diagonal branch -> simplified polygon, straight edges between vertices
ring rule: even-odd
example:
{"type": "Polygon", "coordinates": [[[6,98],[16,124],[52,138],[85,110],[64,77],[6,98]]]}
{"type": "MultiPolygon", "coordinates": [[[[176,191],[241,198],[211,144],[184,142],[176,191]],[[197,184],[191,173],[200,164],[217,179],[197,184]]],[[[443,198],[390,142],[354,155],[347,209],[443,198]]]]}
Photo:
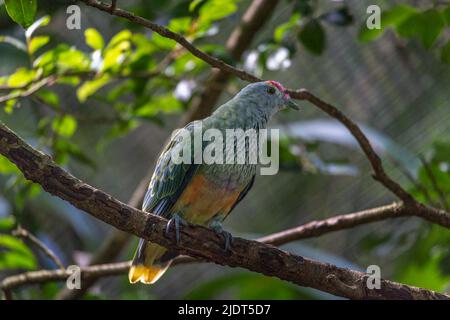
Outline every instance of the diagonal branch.
{"type": "MultiPolygon", "coordinates": [[[[410,210],[401,203],[393,203],[388,205],[347,214],[340,215],[326,219],[317,221],[312,221],[303,225],[259,238],[254,240],[267,244],[279,246],[302,239],[318,237],[324,234],[347,229],[374,222],[382,221],[387,219],[411,216],[410,210]]],[[[69,274],[63,270],[38,270],[11,276],[4,279],[0,284],[0,289],[8,291],[26,285],[38,283],[43,283],[51,281],[62,281],[66,280],[69,274]]],[[[89,266],[82,269],[82,277],[85,282],[88,280],[93,281],[99,278],[111,276],[123,275],[128,272],[130,261],[111,263],[89,266]]],[[[201,261],[187,256],[183,256],[176,259],[173,264],[176,265],[201,261]]]]}
{"type": "Polygon", "coordinates": [[[135,209],[115,199],[106,193],[87,184],[65,171],[52,161],[50,157],[34,149],[3,124],[0,124],[0,153],[14,163],[22,172],[26,178],[41,185],[44,190],[69,202],[76,207],[117,228],[180,253],[199,259],[233,267],[240,267],[269,276],[274,276],[298,285],[310,287],[343,297],[354,299],[450,299],[447,295],[386,280],[381,280],[381,289],[369,290],[366,285],[367,275],[361,272],[350,270],[291,254],[269,245],[239,238],[235,238],[230,252],[224,255],[222,239],[213,231],[202,226],[196,226],[189,224],[181,229],[181,239],[179,243],[165,236],[166,220],[161,217],[135,209]]]}
{"type": "MultiPolygon", "coordinates": [[[[256,239],[256,241],[277,246],[301,239],[316,237],[326,233],[355,227],[359,225],[391,218],[406,216],[407,212],[401,203],[394,203],[389,205],[353,213],[333,217],[328,219],[317,221],[313,221],[303,225],[256,239]]],[[[11,276],[4,279],[0,285],[0,289],[8,291],[21,286],[52,281],[65,281],[70,274],[64,270],[38,270],[11,276]]],[[[94,280],[98,278],[125,274],[128,270],[130,261],[95,265],[82,268],[82,276],[84,281],[89,280],[94,280]]],[[[176,259],[174,263],[175,265],[198,261],[193,258],[184,256],[176,259]]]]}

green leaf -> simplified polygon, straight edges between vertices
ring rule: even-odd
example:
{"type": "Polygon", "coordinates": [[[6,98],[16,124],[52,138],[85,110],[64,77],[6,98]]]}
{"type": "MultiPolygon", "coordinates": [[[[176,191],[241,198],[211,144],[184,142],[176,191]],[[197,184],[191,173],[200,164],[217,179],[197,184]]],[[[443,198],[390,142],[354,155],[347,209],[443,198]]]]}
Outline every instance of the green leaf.
{"type": "Polygon", "coordinates": [[[444,20],[442,14],[438,11],[434,9],[430,9],[425,11],[411,16],[407,19],[397,26],[396,30],[400,36],[408,38],[418,38],[426,48],[431,48],[443,30],[445,25],[444,20]]]}
{"type": "Polygon", "coordinates": [[[277,42],[281,42],[285,36],[288,31],[292,29],[296,24],[297,26],[298,21],[300,18],[300,14],[296,13],[291,16],[288,22],[282,24],[277,27],[274,32],[274,40],[277,42]]]}
{"type": "Polygon", "coordinates": [[[64,76],[66,77],[62,77],[58,78],[57,83],[62,84],[64,84],[72,86],[77,86],[80,82],[80,78],[76,76],[64,76]]]}
{"type": "Polygon", "coordinates": [[[7,84],[12,87],[18,87],[27,85],[34,80],[34,79],[36,75],[34,70],[29,70],[25,68],[20,68],[16,70],[16,72],[10,75],[7,84]]]}
{"type": "Polygon", "coordinates": [[[33,33],[39,28],[48,25],[51,19],[50,16],[47,15],[42,17],[37,20],[26,30],[25,34],[28,39],[32,37],[33,33]]]}
{"type": "Polygon", "coordinates": [[[36,262],[34,257],[31,257],[25,256],[17,252],[0,252],[0,270],[3,269],[19,269],[32,270],[36,268],[36,262]]]}
{"type": "Polygon", "coordinates": [[[32,65],[36,68],[44,68],[44,72],[50,72],[55,70],[53,69],[58,69],[58,71],[88,71],[90,66],[90,61],[88,57],[82,52],[76,49],[65,44],[59,44],[58,46],[49,50],[45,52],[36,59],[32,65]]]}
{"type": "MultiPolygon", "coordinates": [[[[6,100],[6,105],[4,109],[4,110],[7,114],[11,114],[13,111],[14,107],[17,102],[17,99],[11,99],[7,101],[6,100]]],[[[12,93],[15,91],[11,92],[12,93]]]]}
{"type": "Polygon", "coordinates": [[[0,231],[8,231],[15,227],[16,221],[14,217],[15,216],[9,216],[1,218],[0,219],[0,231]]]}
{"type": "Polygon", "coordinates": [[[307,49],[312,53],[318,55],[322,53],[325,48],[326,35],[324,30],[319,21],[313,19],[303,26],[298,35],[298,38],[305,47],[307,49]]]}
{"type": "Polygon", "coordinates": [[[130,30],[122,30],[113,37],[108,44],[107,48],[111,48],[124,41],[128,41],[132,38],[132,34],[130,30]]]}
{"type": "Polygon", "coordinates": [[[0,269],[32,269],[36,268],[36,260],[31,250],[20,240],[10,235],[0,234],[0,269]]]}
{"type": "Polygon", "coordinates": [[[13,46],[22,51],[27,52],[27,49],[25,43],[15,38],[8,36],[0,36],[0,42],[8,43],[9,44],[13,46]]]}
{"type": "Polygon", "coordinates": [[[169,24],[168,27],[171,31],[178,33],[184,33],[188,30],[191,25],[192,19],[189,17],[179,17],[181,18],[177,18],[171,19],[169,24]]]}
{"type": "Polygon", "coordinates": [[[450,64],[450,42],[449,40],[443,48],[442,47],[441,56],[441,60],[446,63],[450,64]]]}
{"type": "Polygon", "coordinates": [[[0,174],[16,174],[20,172],[16,166],[10,161],[5,157],[1,156],[0,157],[0,174]]]}
{"type": "Polygon", "coordinates": [[[54,92],[47,89],[40,89],[36,94],[39,98],[43,100],[46,104],[56,107],[58,107],[60,102],[59,99],[58,95],[54,92]]]}
{"type": "Polygon", "coordinates": [[[37,8],[37,0],[4,0],[7,12],[11,19],[22,26],[22,27],[27,28],[33,23],[35,16],[37,8]]]}
{"type": "Polygon", "coordinates": [[[368,42],[373,40],[382,35],[386,28],[390,26],[396,26],[400,24],[407,19],[413,15],[417,13],[417,9],[413,7],[403,4],[399,4],[389,10],[382,12],[381,17],[381,29],[368,29],[365,22],[361,29],[358,36],[359,41],[364,42],[368,42]]]}
{"type": "Polygon", "coordinates": [[[443,10],[442,13],[444,19],[447,25],[450,26],[450,6],[449,6],[443,10]]]}
{"type": "Polygon", "coordinates": [[[129,56],[131,47],[132,33],[128,30],[123,30],[114,36],[111,40],[107,46],[104,51],[103,57],[103,62],[102,66],[101,71],[112,70],[119,70],[120,66],[127,56],[129,56]]]}
{"type": "Polygon", "coordinates": [[[36,36],[31,39],[29,43],[29,47],[28,50],[30,54],[34,54],[37,50],[49,42],[50,38],[49,36],[36,36]]]}
{"type": "Polygon", "coordinates": [[[211,25],[211,23],[224,18],[229,15],[233,13],[237,10],[237,0],[209,0],[200,7],[199,13],[199,17],[197,21],[197,27],[199,31],[206,31],[211,25]]]}
{"type": "Polygon", "coordinates": [[[85,40],[87,44],[88,45],[95,50],[101,50],[104,46],[104,42],[103,38],[99,32],[95,29],[93,28],[89,28],[85,30],[85,40]]]}
{"type": "Polygon", "coordinates": [[[75,133],[77,126],[77,122],[75,118],[73,116],[69,115],[65,115],[61,118],[55,118],[52,123],[52,127],[55,132],[60,135],[64,137],[70,137],[75,133]]]}
{"type": "Polygon", "coordinates": [[[77,96],[80,102],[85,102],[88,97],[92,95],[102,87],[106,85],[110,80],[109,76],[105,74],[104,74],[97,79],[85,81],[77,90],[77,96]]]}
{"type": "Polygon", "coordinates": [[[160,112],[169,113],[173,113],[181,110],[182,106],[180,102],[171,94],[167,94],[167,95],[155,97],[148,102],[139,107],[136,111],[136,116],[150,119],[160,112]]]}

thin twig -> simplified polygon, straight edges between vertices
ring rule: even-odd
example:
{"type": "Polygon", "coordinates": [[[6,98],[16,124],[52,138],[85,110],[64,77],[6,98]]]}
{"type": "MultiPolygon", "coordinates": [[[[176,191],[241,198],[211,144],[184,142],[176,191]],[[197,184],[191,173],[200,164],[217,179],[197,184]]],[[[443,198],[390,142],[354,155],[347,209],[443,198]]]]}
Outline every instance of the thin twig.
{"type": "Polygon", "coordinates": [[[446,209],[447,210],[449,210],[449,206],[447,202],[445,194],[439,186],[435,177],[428,163],[425,158],[421,155],[419,157],[422,164],[424,168],[426,173],[429,178],[433,188],[437,194],[442,207],[446,209]]]}
{"type": "Polygon", "coordinates": [[[418,191],[422,193],[426,200],[428,204],[433,205],[434,205],[434,202],[431,197],[428,191],[423,184],[418,181],[412,174],[409,170],[408,170],[397,160],[393,157],[388,157],[400,171],[414,186],[418,191]]]}
{"type": "Polygon", "coordinates": [[[34,245],[41,251],[50,259],[61,269],[65,269],[64,265],[54,252],[49,248],[41,241],[27,230],[19,226],[12,233],[13,235],[22,239],[30,242],[34,245]]]}

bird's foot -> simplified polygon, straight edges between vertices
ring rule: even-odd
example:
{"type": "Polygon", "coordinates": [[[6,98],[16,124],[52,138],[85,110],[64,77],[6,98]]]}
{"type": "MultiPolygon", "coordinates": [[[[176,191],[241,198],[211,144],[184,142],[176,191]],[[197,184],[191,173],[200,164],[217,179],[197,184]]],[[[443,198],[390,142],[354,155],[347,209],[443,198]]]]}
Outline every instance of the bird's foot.
{"type": "Polygon", "coordinates": [[[233,237],[231,233],[223,229],[223,228],[220,222],[214,221],[210,224],[210,228],[217,234],[223,237],[224,239],[225,244],[224,247],[224,252],[226,252],[230,251],[232,243],[233,243],[233,237]]]}
{"type": "Polygon", "coordinates": [[[168,222],[166,226],[165,233],[165,234],[168,238],[172,224],[174,225],[175,233],[176,244],[178,245],[180,241],[180,225],[184,226],[188,226],[187,225],[186,221],[181,218],[178,214],[174,214],[170,220],[168,222]]]}

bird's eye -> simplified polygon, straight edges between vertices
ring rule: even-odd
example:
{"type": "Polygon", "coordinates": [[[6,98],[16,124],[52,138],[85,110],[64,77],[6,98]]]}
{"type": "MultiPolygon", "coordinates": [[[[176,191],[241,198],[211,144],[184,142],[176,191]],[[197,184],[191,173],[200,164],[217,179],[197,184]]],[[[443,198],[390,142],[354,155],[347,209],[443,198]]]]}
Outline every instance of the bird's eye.
{"type": "Polygon", "coordinates": [[[276,90],[274,87],[268,87],[267,92],[267,93],[273,95],[271,94],[275,94],[276,90]]]}

